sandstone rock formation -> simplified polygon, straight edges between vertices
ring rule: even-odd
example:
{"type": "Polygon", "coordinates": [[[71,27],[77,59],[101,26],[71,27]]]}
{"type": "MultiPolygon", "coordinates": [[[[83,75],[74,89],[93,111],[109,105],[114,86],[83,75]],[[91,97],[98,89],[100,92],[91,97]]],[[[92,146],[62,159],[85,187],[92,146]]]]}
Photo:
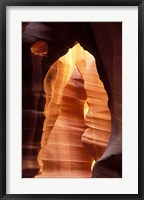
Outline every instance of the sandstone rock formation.
{"type": "Polygon", "coordinates": [[[33,177],[39,170],[39,166],[37,162],[37,158],[38,152],[40,148],[40,143],[43,126],[43,122],[45,118],[43,111],[44,110],[45,100],[45,95],[43,89],[43,82],[42,78],[43,74],[41,66],[41,59],[39,56],[35,56],[28,51],[23,51],[23,57],[27,58],[23,60],[23,74],[22,95],[22,152],[23,164],[22,162],[23,177],[33,177]]]}
{"type": "Polygon", "coordinates": [[[110,135],[110,116],[107,104],[107,96],[102,83],[99,79],[96,69],[95,59],[91,54],[86,51],[78,44],[77,44],[64,56],[54,63],[46,75],[44,82],[44,89],[46,93],[45,116],[46,118],[44,122],[41,144],[41,149],[38,156],[38,160],[41,167],[40,174],[35,177],[91,177],[91,167],[93,159],[97,160],[102,154],[108,143],[110,135]]]}
{"type": "MultiPolygon", "coordinates": [[[[93,55],[96,60],[96,65],[100,80],[101,80],[108,95],[108,104],[111,115],[111,126],[109,124],[110,116],[103,103],[101,97],[102,89],[100,85],[96,88],[89,84],[86,77],[87,73],[85,73],[85,64],[79,65],[77,60],[81,60],[82,54],[77,54],[80,59],[76,59],[76,67],[84,82],[85,92],[87,86],[91,88],[89,94],[93,98],[89,100],[91,107],[89,107],[88,98],[85,101],[84,108],[85,131],[82,135],[82,141],[84,145],[93,158],[97,160],[92,171],[92,177],[99,178],[116,177],[122,177],[122,22],[94,22],[90,23],[80,22],[63,22],[59,23],[55,22],[25,22],[23,25],[22,69],[23,71],[22,76],[23,110],[22,133],[23,137],[22,141],[23,153],[23,177],[33,177],[39,172],[39,166],[37,162],[38,153],[41,147],[40,143],[43,131],[43,124],[45,119],[44,110],[47,104],[45,104],[46,97],[43,88],[43,82],[50,68],[56,61],[67,53],[78,41],[82,47],[93,55]],[[104,110],[101,110],[101,106],[97,107],[96,108],[92,101],[94,97],[93,89],[95,90],[99,97],[96,102],[104,106],[104,110]],[[111,127],[110,140],[105,151],[103,150],[107,144],[110,127],[111,127]],[[95,110],[97,117],[92,117],[90,110],[95,110]],[[41,50],[41,42],[46,43],[42,52],[41,50]],[[101,126],[105,125],[105,129],[101,131],[101,126]],[[98,146],[99,152],[95,151],[98,146]],[[100,158],[96,155],[99,155],[102,154],[100,158]],[[97,136],[97,140],[93,139],[97,136]],[[40,45],[35,46],[36,43],[40,45]]],[[[95,79],[93,76],[94,73],[91,74],[91,79],[95,79]]],[[[90,60],[85,58],[83,62],[90,60]]],[[[60,118],[60,114],[56,121],[60,118]]],[[[91,65],[86,64],[87,67],[91,65]]],[[[53,118],[52,123],[53,125],[54,119],[53,118]]],[[[51,134],[47,137],[50,138],[51,134]]],[[[67,82],[64,88],[66,88],[67,82]]]]}

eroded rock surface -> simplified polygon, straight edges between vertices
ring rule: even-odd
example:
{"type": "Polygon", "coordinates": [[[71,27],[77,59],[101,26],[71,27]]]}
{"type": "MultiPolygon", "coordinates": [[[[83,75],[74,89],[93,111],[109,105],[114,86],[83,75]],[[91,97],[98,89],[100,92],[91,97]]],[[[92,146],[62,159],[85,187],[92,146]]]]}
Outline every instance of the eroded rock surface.
{"type": "Polygon", "coordinates": [[[45,116],[46,118],[44,122],[41,144],[41,149],[38,156],[38,160],[41,167],[40,174],[35,177],[91,177],[91,169],[92,161],[99,158],[102,154],[108,143],[110,135],[110,116],[107,104],[107,96],[102,83],[99,79],[96,69],[95,59],[91,54],[86,51],[78,44],[73,48],[64,56],[52,65],[45,78],[44,83],[44,89],[46,93],[45,116]]]}
{"type": "MultiPolygon", "coordinates": [[[[101,131],[96,128],[102,123],[100,117],[105,118],[105,124],[108,130],[110,127],[108,124],[110,117],[106,110],[100,110],[99,117],[94,117],[98,123],[89,123],[89,119],[91,119],[90,113],[87,115],[89,108],[87,101],[85,101],[84,108],[84,117],[89,125],[86,129],[82,137],[83,143],[93,158],[98,159],[94,166],[92,174],[92,177],[97,178],[118,177],[122,177],[122,22],[94,22],[90,23],[84,22],[25,22],[21,24],[23,28],[22,41],[23,46],[22,49],[22,79],[23,106],[22,110],[23,114],[22,131],[23,138],[22,141],[23,177],[34,177],[39,169],[39,166],[37,162],[37,157],[39,150],[41,138],[43,131],[43,123],[45,119],[44,111],[45,103],[45,94],[43,90],[43,81],[50,67],[55,61],[68,52],[69,48],[73,47],[77,41],[82,47],[93,55],[96,60],[98,73],[103,83],[108,95],[108,104],[111,114],[111,135],[109,143],[103,154],[103,146],[107,145],[108,138],[106,138],[107,130],[103,135],[103,139],[99,137],[101,131]],[[96,145],[100,147],[100,152],[96,151],[96,145]],[[97,140],[89,138],[90,137],[94,138],[97,134],[97,140]],[[94,124],[94,129],[92,132],[91,128],[94,124]],[[98,157],[99,154],[103,155],[99,159],[98,157]]],[[[84,80],[86,80],[84,76],[85,72],[85,61],[90,59],[83,59],[83,63],[80,68],[78,63],[81,62],[81,58],[83,57],[83,53],[78,53],[77,66],[77,68],[84,80]]],[[[101,90],[100,87],[98,92],[100,97],[101,90]]]]}

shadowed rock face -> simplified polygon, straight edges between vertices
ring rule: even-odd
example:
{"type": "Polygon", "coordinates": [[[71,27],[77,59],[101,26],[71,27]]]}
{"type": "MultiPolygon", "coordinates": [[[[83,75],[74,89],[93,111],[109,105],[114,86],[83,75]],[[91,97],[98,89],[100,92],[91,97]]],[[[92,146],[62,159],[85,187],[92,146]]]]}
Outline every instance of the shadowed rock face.
{"type": "MultiPolygon", "coordinates": [[[[87,50],[95,57],[97,65],[97,69],[100,78],[103,83],[108,95],[108,103],[111,114],[111,137],[105,152],[103,148],[98,148],[98,146],[102,147],[104,145],[104,141],[108,142],[109,136],[110,127],[107,123],[110,119],[109,115],[107,111],[103,112],[99,110],[103,104],[97,107],[93,106],[92,110],[96,111],[98,115],[92,123],[88,122],[91,117],[90,113],[87,113],[87,122],[85,131],[82,135],[82,141],[87,149],[89,157],[97,160],[93,168],[92,177],[121,177],[122,168],[121,143],[122,127],[121,122],[122,105],[121,98],[122,91],[121,83],[122,76],[121,55],[122,44],[121,35],[121,23],[35,23],[33,22],[24,27],[23,38],[23,57],[22,61],[23,67],[23,177],[34,177],[37,173],[39,169],[39,166],[37,162],[37,156],[42,145],[43,137],[43,128],[45,117],[44,111],[45,109],[47,97],[43,88],[43,82],[51,65],[59,58],[67,53],[68,49],[72,47],[77,42],[79,42],[83,48],[87,50]],[[34,55],[31,51],[32,45],[38,41],[42,41],[46,42],[48,47],[47,51],[47,55],[43,54],[34,55]],[[103,126],[109,127],[108,129],[104,130],[107,137],[103,138],[102,137],[100,126],[105,127],[103,126]],[[92,138],[97,136],[97,141],[92,144],[90,138],[92,138]],[[95,130],[91,130],[91,127],[87,127],[87,123],[93,125],[95,130]],[[102,117],[106,118],[103,122],[98,119],[102,117]],[[100,145],[97,144],[100,139],[103,143],[99,142],[100,145]],[[96,150],[101,149],[98,154],[96,150]]],[[[96,92],[92,92],[86,95],[96,95],[97,99],[104,98],[100,95],[101,91],[96,92]]],[[[85,77],[77,66],[78,71],[81,75],[83,81],[86,80],[86,72],[85,77]]],[[[83,106],[87,105],[92,105],[89,98],[89,104],[87,102],[83,106]]],[[[77,54],[79,58],[81,54],[77,54]]],[[[96,80],[96,78],[91,76],[92,78],[96,80]]],[[[45,148],[48,144],[44,144],[45,148]]],[[[63,167],[59,165],[61,169],[63,167]]],[[[81,171],[81,166],[79,171],[81,171]]]]}

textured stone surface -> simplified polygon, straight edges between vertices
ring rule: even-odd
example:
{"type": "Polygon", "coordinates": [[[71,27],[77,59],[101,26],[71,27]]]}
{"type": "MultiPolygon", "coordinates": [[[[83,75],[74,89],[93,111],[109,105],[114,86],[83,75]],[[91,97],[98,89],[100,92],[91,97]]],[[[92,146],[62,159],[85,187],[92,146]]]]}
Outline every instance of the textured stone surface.
{"type": "Polygon", "coordinates": [[[28,51],[23,49],[23,57],[27,57],[23,61],[23,74],[22,80],[23,78],[22,93],[22,146],[22,155],[23,161],[22,165],[23,173],[23,177],[33,177],[39,170],[39,166],[37,160],[37,155],[39,151],[40,147],[40,143],[43,125],[44,118],[44,113],[43,113],[45,102],[45,95],[43,89],[42,71],[41,64],[41,57],[37,56],[35,56],[28,51]]]}
{"type": "MultiPolygon", "coordinates": [[[[46,147],[45,147],[42,155],[43,166],[44,164],[42,175],[36,177],[91,177],[91,168],[92,158],[81,142],[81,137],[84,131],[85,127],[83,113],[84,104],[86,97],[86,93],[84,87],[84,82],[80,74],[76,68],[75,68],[70,79],[67,83],[63,91],[62,97],[62,101],[58,109],[60,110],[59,115],[49,136],[46,147]]],[[[57,91],[57,86],[56,89],[57,91]]]]}
{"type": "Polygon", "coordinates": [[[107,104],[107,96],[102,83],[99,79],[96,69],[95,58],[86,51],[78,44],[70,50],[66,55],[61,58],[51,67],[46,76],[44,83],[44,87],[47,98],[45,108],[45,114],[46,118],[44,124],[41,145],[41,149],[38,158],[41,168],[40,172],[41,174],[35,177],[91,177],[91,167],[93,159],[98,159],[102,154],[108,143],[110,135],[110,116],[107,104]]]}
{"type": "MultiPolygon", "coordinates": [[[[84,49],[89,51],[96,59],[98,73],[103,83],[108,95],[108,103],[111,114],[111,136],[109,144],[104,153],[97,161],[93,169],[93,177],[122,177],[122,24],[121,22],[95,23],[97,22],[89,23],[75,23],[67,22],[69,23],[31,22],[25,22],[23,25],[23,57],[22,61],[23,69],[23,177],[32,177],[36,174],[39,167],[36,160],[40,144],[42,132],[42,127],[44,120],[44,115],[40,112],[44,110],[45,101],[45,97],[42,85],[44,79],[51,65],[60,57],[67,53],[68,49],[72,47],[78,41],[84,49]],[[30,50],[33,44],[38,41],[43,41],[47,43],[48,49],[48,54],[41,54],[43,58],[38,55],[33,55],[30,50]]],[[[93,147],[93,145],[87,145],[88,151],[92,153],[93,157],[97,157],[93,147]]],[[[84,103],[85,113],[88,111],[88,104],[84,103]]],[[[89,135],[89,126],[88,129],[84,134],[89,135]]],[[[99,135],[99,132],[93,132],[93,136],[95,134],[99,135]]],[[[107,115],[106,124],[109,118],[108,115],[104,112],[107,115]]],[[[84,80],[83,73],[85,72],[80,72],[84,80]]],[[[81,57],[80,53],[77,57],[81,57]]],[[[98,124],[101,124],[100,120],[98,124]]],[[[96,141],[97,145],[98,141],[96,141]]]]}

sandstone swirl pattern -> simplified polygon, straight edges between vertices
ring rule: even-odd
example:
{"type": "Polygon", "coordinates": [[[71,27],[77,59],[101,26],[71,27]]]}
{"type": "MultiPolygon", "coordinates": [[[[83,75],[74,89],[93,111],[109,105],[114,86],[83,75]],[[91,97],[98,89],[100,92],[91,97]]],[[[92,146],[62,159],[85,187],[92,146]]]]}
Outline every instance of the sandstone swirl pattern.
{"type": "Polygon", "coordinates": [[[96,160],[100,158],[109,142],[111,127],[111,119],[109,110],[107,104],[108,98],[103,85],[99,78],[96,68],[95,58],[88,52],[83,49],[78,43],[73,48],[69,50],[67,54],[57,60],[48,71],[44,80],[44,89],[46,96],[46,101],[44,110],[45,118],[41,142],[41,149],[38,155],[38,162],[40,166],[39,174],[35,177],[91,177],[91,167],[93,160],[96,160]]]}

